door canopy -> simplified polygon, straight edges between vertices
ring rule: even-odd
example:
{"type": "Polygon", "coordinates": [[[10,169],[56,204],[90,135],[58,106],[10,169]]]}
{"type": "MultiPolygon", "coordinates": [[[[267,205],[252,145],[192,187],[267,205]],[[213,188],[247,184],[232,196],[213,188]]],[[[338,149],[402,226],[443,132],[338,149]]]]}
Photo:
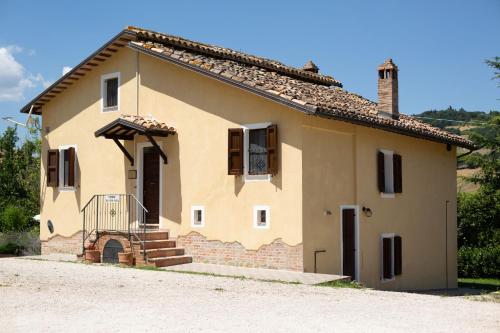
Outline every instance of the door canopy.
{"type": "Polygon", "coordinates": [[[162,158],[165,164],[167,164],[167,156],[165,152],[161,150],[154,137],[167,137],[176,134],[175,129],[162,122],[160,122],[154,119],[141,116],[131,115],[122,115],[121,117],[111,122],[95,132],[95,137],[103,137],[107,139],[112,139],[129,160],[132,166],[134,163],[134,159],[119,140],[134,140],[135,135],[142,135],[146,136],[153,146],[158,152],[162,158]]]}

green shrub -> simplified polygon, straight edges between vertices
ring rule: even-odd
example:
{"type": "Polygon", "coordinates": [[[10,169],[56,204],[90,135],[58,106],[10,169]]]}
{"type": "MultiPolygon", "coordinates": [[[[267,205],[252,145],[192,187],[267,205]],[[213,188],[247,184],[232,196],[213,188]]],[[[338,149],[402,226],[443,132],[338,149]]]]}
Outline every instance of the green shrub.
{"type": "Polygon", "coordinates": [[[481,248],[465,247],[460,248],[458,252],[458,275],[461,277],[477,278],[478,277],[487,277],[500,278],[500,245],[485,247],[481,248]]]}
{"type": "Polygon", "coordinates": [[[22,251],[22,247],[16,244],[12,243],[8,243],[0,247],[0,254],[13,254],[17,255],[21,253],[22,251]]]}
{"type": "Polygon", "coordinates": [[[8,205],[0,214],[0,232],[19,231],[24,231],[30,228],[31,223],[31,219],[27,213],[24,209],[17,206],[12,205],[8,205]]]}

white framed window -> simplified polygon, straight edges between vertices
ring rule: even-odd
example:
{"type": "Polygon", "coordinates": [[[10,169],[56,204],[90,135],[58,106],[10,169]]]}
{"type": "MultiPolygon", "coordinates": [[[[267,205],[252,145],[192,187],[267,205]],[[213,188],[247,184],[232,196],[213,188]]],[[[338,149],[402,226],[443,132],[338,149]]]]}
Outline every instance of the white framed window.
{"type": "Polygon", "coordinates": [[[205,225],[205,211],[204,206],[196,205],[195,206],[191,206],[191,226],[194,227],[204,227],[205,225]]]}
{"type": "Polygon", "coordinates": [[[397,275],[401,275],[402,271],[402,241],[400,236],[393,233],[388,233],[380,235],[380,279],[385,282],[394,280],[397,275]]]}
{"type": "Polygon", "coordinates": [[[254,228],[257,228],[266,229],[270,227],[270,207],[268,206],[262,205],[258,205],[253,207],[253,224],[254,228]]]}
{"type": "Polygon", "coordinates": [[[64,191],[72,191],[76,190],[77,170],[77,145],[66,145],[58,147],[59,153],[58,169],[59,171],[58,178],[59,190],[64,191]]]}
{"type": "Polygon", "coordinates": [[[102,112],[119,111],[120,95],[120,72],[113,73],[107,74],[101,76],[101,108],[102,112]]]}
{"type": "Polygon", "coordinates": [[[385,191],[381,192],[382,197],[390,198],[394,198],[394,180],[393,159],[394,151],[385,150],[381,149],[380,151],[384,154],[384,190],[385,191]]]}
{"type": "Polygon", "coordinates": [[[260,123],[244,125],[243,127],[244,131],[244,177],[245,181],[270,181],[271,176],[267,171],[268,166],[267,155],[266,136],[267,128],[273,123],[269,122],[264,123],[260,123]]]}

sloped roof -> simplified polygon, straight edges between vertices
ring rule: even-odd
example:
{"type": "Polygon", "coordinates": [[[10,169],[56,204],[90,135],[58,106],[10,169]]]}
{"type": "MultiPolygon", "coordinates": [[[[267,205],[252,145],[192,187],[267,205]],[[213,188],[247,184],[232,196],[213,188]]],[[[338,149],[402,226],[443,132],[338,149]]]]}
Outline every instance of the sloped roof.
{"type": "MultiPolygon", "coordinates": [[[[127,27],[118,37],[128,42],[127,46],[143,53],[159,58],[260,95],[308,114],[341,120],[407,135],[474,149],[472,142],[459,136],[429,125],[402,113],[398,119],[389,118],[378,113],[376,103],[342,88],[342,84],[330,76],[288,66],[276,61],[251,55],[225,48],[192,41],[179,37],[134,27],[127,27]]],[[[38,99],[43,98],[45,91],[21,110],[25,111],[38,99]]],[[[74,71],[76,75],[79,65],[66,75],[70,78],[74,71]]],[[[104,59],[101,51],[96,56],[104,59]]],[[[89,68],[84,61],[83,66],[89,68]]],[[[50,92],[50,86],[46,91],[50,92]]]]}

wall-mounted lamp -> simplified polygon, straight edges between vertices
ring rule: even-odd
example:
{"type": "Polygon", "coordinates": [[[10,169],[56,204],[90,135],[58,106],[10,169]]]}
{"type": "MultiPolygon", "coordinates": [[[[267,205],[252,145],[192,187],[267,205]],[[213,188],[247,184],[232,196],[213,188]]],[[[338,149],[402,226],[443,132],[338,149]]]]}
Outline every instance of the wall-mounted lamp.
{"type": "Polygon", "coordinates": [[[368,217],[371,217],[372,215],[372,210],[370,208],[363,206],[362,209],[363,213],[368,217]]]}

